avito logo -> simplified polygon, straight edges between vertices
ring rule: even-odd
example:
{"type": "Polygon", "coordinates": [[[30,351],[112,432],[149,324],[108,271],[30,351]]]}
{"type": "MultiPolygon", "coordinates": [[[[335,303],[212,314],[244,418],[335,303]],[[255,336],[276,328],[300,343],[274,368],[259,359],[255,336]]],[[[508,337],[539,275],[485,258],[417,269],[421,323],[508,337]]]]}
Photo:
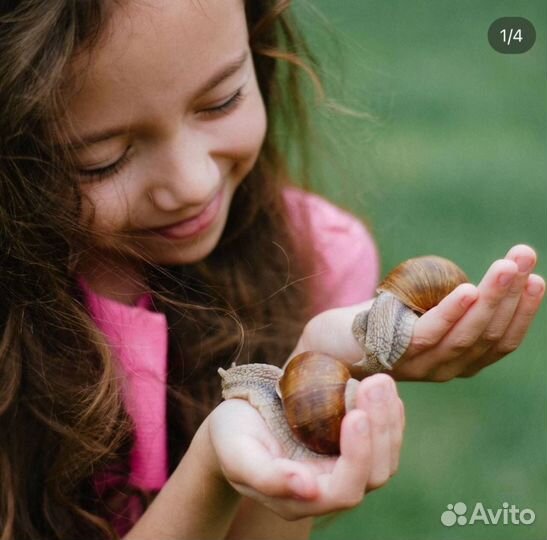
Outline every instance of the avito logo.
{"type": "Polygon", "coordinates": [[[487,508],[480,502],[476,503],[470,517],[467,516],[467,505],[461,501],[456,503],[447,505],[447,509],[442,514],[440,519],[442,524],[448,527],[457,524],[461,526],[479,523],[487,525],[529,525],[534,523],[536,517],[533,510],[526,508],[521,510],[515,505],[504,502],[501,508],[493,509],[487,508]]]}

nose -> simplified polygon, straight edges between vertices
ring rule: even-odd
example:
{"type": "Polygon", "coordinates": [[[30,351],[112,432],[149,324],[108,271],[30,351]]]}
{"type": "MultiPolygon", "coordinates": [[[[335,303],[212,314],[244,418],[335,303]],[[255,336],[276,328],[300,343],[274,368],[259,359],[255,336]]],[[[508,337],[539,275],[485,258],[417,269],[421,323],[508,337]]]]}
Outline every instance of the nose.
{"type": "Polygon", "coordinates": [[[166,212],[188,209],[190,213],[193,208],[200,209],[209,201],[212,193],[216,191],[220,185],[222,178],[221,164],[214,158],[205,138],[185,136],[183,142],[180,137],[170,143],[165,143],[155,157],[154,163],[147,188],[149,198],[157,209],[166,212]]]}

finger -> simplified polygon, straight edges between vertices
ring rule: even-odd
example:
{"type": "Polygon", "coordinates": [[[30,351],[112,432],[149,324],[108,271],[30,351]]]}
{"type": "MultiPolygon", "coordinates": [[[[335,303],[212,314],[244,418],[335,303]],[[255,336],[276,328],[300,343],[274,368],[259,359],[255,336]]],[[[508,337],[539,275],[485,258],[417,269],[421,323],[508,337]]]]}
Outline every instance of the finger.
{"type": "Polygon", "coordinates": [[[531,274],[528,279],[525,290],[521,297],[512,320],[507,330],[501,339],[486,357],[485,360],[478,365],[469,366],[464,375],[469,376],[473,375],[483,368],[493,363],[517,349],[522,342],[540,306],[545,293],[545,282],[543,278],[535,274],[531,274]]]}
{"type": "Polygon", "coordinates": [[[515,262],[503,259],[495,261],[488,270],[478,286],[479,296],[476,302],[471,306],[466,314],[455,325],[446,337],[442,353],[443,357],[447,360],[464,355],[470,358],[471,349],[477,342],[491,320],[501,301],[506,294],[518,270],[515,262]]]}
{"type": "Polygon", "coordinates": [[[367,484],[367,491],[378,488],[386,482],[391,474],[391,423],[393,416],[392,406],[397,398],[394,381],[387,375],[381,373],[363,380],[358,388],[357,404],[369,413],[371,429],[371,437],[372,463],[367,484]]]}
{"type": "Polygon", "coordinates": [[[340,509],[354,506],[359,503],[363,496],[368,482],[373,462],[372,418],[366,411],[369,407],[369,399],[367,395],[367,391],[380,385],[389,383],[392,379],[384,374],[376,374],[362,381],[357,389],[356,404],[356,409],[350,412],[344,417],[341,428],[340,447],[340,456],[336,462],[331,475],[327,478],[328,482],[323,484],[325,500],[331,505],[340,509]]]}
{"type": "Polygon", "coordinates": [[[465,283],[458,286],[437,305],[426,312],[416,322],[413,331],[412,341],[405,354],[411,356],[428,349],[436,345],[465,313],[478,296],[478,291],[476,287],[469,283],[465,283]]]}
{"type": "Polygon", "coordinates": [[[319,484],[321,494],[320,498],[324,501],[325,506],[330,511],[350,508],[360,503],[363,497],[370,471],[372,450],[371,445],[371,422],[368,414],[359,409],[354,409],[345,416],[342,422],[340,444],[340,456],[336,462],[331,474],[321,478],[319,484]]]}
{"type": "Polygon", "coordinates": [[[528,279],[524,294],[521,297],[513,319],[507,331],[496,347],[497,351],[505,355],[513,351],[519,346],[526,334],[541,304],[545,291],[545,280],[540,276],[535,274],[531,274],[528,279]]]}
{"type": "MultiPolygon", "coordinates": [[[[404,412],[404,406],[397,393],[397,388],[394,380],[390,377],[385,380],[384,388],[386,392],[385,409],[387,413],[389,436],[389,442],[390,446],[387,452],[383,451],[381,456],[389,456],[389,476],[393,476],[399,467],[399,461],[403,439],[404,421],[405,423],[404,412]]],[[[366,409],[370,410],[372,406],[368,403],[369,399],[368,393],[359,398],[363,400],[358,402],[366,409]]],[[[373,453],[374,451],[374,443],[373,445],[373,453]]]]}
{"type": "Polygon", "coordinates": [[[392,401],[390,416],[390,431],[391,451],[390,472],[390,476],[393,476],[399,468],[400,456],[403,441],[404,421],[404,406],[402,400],[396,397],[392,401]]]}
{"type": "Polygon", "coordinates": [[[513,246],[506,255],[506,259],[514,261],[517,265],[518,271],[511,284],[506,294],[502,299],[484,333],[480,340],[487,345],[492,345],[497,343],[502,337],[512,320],[520,300],[521,295],[528,281],[528,276],[535,266],[537,258],[535,252],[527,246],[523,245],[513,246]]]}
{"type": "Polygon", "coordinates": [[[513,246],[507,253],[505,257],[507,259],[516,262],[519,267],[519,271],[524,272],[530,273],[533,269],[537,261],[537,256],[534,250],[530,246],[523,244],[518,244],[520,245],[513,246]]]}
{"type": "Polygon", "coordinates": [[[346,414],[342,421],[340,441],[340,455],[336,460],[332,470],[318,475],[317,479],[318,489],[318,495],[312,500],[296,500],[292,507],[293,515],[301,516],[320,515],[353,507],[360,503],[364,495],[365,488],[371,464],[371,437],[370,423],[367,413],[359,409],[354,409],[346,414]]]}

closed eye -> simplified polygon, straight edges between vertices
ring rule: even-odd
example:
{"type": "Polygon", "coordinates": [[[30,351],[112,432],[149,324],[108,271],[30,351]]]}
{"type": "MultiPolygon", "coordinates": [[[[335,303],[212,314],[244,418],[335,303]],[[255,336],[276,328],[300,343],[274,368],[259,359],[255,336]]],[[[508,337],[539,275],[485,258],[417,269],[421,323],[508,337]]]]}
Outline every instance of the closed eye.
{"type": "Polygon", "coordinates": [[[94,169],[83,169],[78,171],[78,175],[85,177],[90,180],[100,180],[107,177],[112,176],[118,173],[125,165],[130,159],[129,152],[130,147],[128,147],[122,157],[112,164],[105,167],[94,169]]]}
{"type": "Polygon", "coordinates": [[[217,106],[204,109],[200,111],[200,113],[207,116],[214,115],[219,115],[226,114],[236,107],[241,101],[243,99],[242,88],[239,88],[230,98],[221,104],[217,106]]]}

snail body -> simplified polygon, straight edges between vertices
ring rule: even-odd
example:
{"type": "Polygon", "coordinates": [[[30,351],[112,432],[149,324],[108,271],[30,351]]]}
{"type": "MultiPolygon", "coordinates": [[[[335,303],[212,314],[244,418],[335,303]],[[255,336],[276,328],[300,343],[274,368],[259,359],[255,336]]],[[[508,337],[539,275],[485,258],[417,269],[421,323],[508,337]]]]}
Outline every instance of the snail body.
{"type": "MultiPolygon", "coordinates": [[[[344,415],[355,406],[355,395],[358,381],[352,378],[347,367],[336,359],[322,353],[307,351],[292,358],[282,369],[266,364],[249,364],[220,370],[223,399],[240,398],[248,400],[259,412],[282,446],[287,457],[294,459],[318,458],[339,453],[340,426],[344,415]]],[[[363,358],[351,366],[353,372],[359,372],[364,376],[393,367],[406,350],[411,340],[414,325],[419,316],[436,305],[458,285],[468,281],[464,272],[451,261],[438,256],[427,256],[407,260],[391,271],[377,288],[378,295],[370,308],[356,315],[351,331],[364,352],[363,358]]]]}
{"type": "Polygon", "coordinates": [[[468,281],[466,274],[453,261],[437,256],[423,256],[404,261],[389,273],[376,290],[378,295],[369,311],[360,312],[355,318],[352,327],[353,334],[365,352],[362,360],[353,365],[361,368],[366,373],[372,373],[391,368],[405,352],[411,340],[414,325],[418,317],[436,305],[446,296],[459,285],[468,281]]]}

